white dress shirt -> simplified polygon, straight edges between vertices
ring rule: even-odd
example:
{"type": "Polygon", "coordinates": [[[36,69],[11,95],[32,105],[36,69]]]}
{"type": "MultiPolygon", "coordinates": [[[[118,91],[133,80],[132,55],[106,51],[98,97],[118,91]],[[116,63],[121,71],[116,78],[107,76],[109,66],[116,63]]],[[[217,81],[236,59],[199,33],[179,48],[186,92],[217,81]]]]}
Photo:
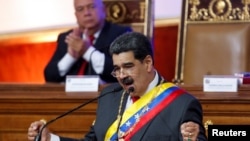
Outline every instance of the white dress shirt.
{"type": "MultiPolygon", "coordinates": [[[[87,50],[83,55],[82,58],[88,62],[92,61],[91,62],[93,68],[97,74],[101,74],[102,73],[104,69],[104,65],[105,57],[104,53],[100,52],[101,51],[96,50],[94,46],[90,46],[87,50]]],[[[62,76],[64,76],[69,70],[72,66],[72,65],[78,60],[73,57],[67,52],[63,58],[59,61],[57,65],[59,70],[59,74],[62,76]]],[[[101,30],[94,34],[95,39],[97,39],[99,36],[101,32],[101,30]]],[[[87,37],[84,34],[82,35],[83,39],[87,37]]],[[[96,40],[94,40],[93,43],[94,44],[96,40]]]]}

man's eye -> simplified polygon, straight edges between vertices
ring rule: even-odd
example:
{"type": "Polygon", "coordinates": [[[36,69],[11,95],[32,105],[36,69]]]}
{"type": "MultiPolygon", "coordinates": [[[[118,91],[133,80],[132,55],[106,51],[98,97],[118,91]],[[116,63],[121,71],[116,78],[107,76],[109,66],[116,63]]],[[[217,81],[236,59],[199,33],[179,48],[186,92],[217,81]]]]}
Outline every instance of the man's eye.
{"type": "Polygon", "coordinates": [[[114,68],[113,72],[114,71],[115,72],[119,71],[119,68],[114,68]]]}
{"type": "Polygon", "coordinates": [[[125,66],[123,67],[125,68],[131,68],[135,65],[127,65],[125,66]]]}
{"type": "Polygon", "coordinates": [[[78,7],[77,9],[76,7],[76,11],[80,12],[81,11],[84,9],[82,7],[78,7]]]}
{"type": "Polygon", "coordinates": [[[96,7],[96,5],[92,4],[94,5],[89,5],[86,7],[90,10],[97,8],[96,7]]]}
{"type": "Polygon", "coordinates": [[[88,7],[94,9],[96,6],[97,5],[91,5],[88,7]]]}

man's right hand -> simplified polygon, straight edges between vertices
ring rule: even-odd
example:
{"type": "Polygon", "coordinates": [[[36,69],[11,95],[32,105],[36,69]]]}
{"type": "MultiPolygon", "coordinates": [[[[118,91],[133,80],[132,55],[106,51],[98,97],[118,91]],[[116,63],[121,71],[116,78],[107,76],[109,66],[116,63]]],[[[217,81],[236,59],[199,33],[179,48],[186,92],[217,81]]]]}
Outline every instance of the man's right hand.
{"type": "MultiPolygon", "coordinates": [[[[45,123],[42,121],[36,121],[31,123],[29,128],[28,129],[28,141],[34,141],[36,136],[37,136],[39,132],[45,123]]],[[[50,136],[50,131],[46,128],[44,128],[41,136],[41,141],[50,141],[51,135],[50,136]]]]}
{"type": "Polygon", "coordinates": [[[79,33],[81,33],[79,28],[75,28],[66,38],[65,41],[68,45],[68,53],[72,56],[77,59],[83,55],[89,47],[91,45],[88,37],[87,34],[88,36],[88,29],[84,30],[84,33],[87,37],[86,39],[82,39],[81,34],[79,33]]]}
{"type": "Polygon", "coordinates": [[[76,59],[80,58],[80,54],[71,47],[69,45],[67,50],[70,55],[76,59]]]}

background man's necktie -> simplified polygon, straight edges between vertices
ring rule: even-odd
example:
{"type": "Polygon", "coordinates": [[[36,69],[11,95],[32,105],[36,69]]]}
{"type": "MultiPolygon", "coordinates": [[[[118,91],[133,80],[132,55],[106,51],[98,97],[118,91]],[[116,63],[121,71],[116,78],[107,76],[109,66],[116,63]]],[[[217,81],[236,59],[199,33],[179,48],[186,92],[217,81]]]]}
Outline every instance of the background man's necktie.
{"type": "MultiPolygon", "coordinates": [[[[78,75],[84,75],[86,66],[87,64],[87,62],[83,59],[81,66],[78,72],[78,75]]],[[[91,35],[89,36],[90,44],[93,45],[93,42],[95,38],[93,35],[91,35]]]]}

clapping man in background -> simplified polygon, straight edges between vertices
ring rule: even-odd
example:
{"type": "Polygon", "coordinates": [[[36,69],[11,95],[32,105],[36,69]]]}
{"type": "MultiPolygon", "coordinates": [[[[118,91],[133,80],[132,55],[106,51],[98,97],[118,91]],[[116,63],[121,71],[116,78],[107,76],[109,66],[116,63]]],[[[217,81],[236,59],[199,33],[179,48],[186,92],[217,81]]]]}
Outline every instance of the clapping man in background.
{"type": "Polygon", "coordinates": [[[58,37],[56,50],[54,54],[44,70],[44,74],[46,82],[53,82],[60,83],[65,81],[67,75],[99,75],[102,83],[109,83],[116,82],[116,79],[111,76],[111,72],[113,68],[112,58],[109,53],[109,47],[112,41],[118,36],[124,33],[128,32],[132,30],[131,28],[111,23],[106,21],[106,12],[104,3],[100,0],[74,0],[75,17],[77,21],[78,27],[64,33],[61,33],[58,37]]]}

